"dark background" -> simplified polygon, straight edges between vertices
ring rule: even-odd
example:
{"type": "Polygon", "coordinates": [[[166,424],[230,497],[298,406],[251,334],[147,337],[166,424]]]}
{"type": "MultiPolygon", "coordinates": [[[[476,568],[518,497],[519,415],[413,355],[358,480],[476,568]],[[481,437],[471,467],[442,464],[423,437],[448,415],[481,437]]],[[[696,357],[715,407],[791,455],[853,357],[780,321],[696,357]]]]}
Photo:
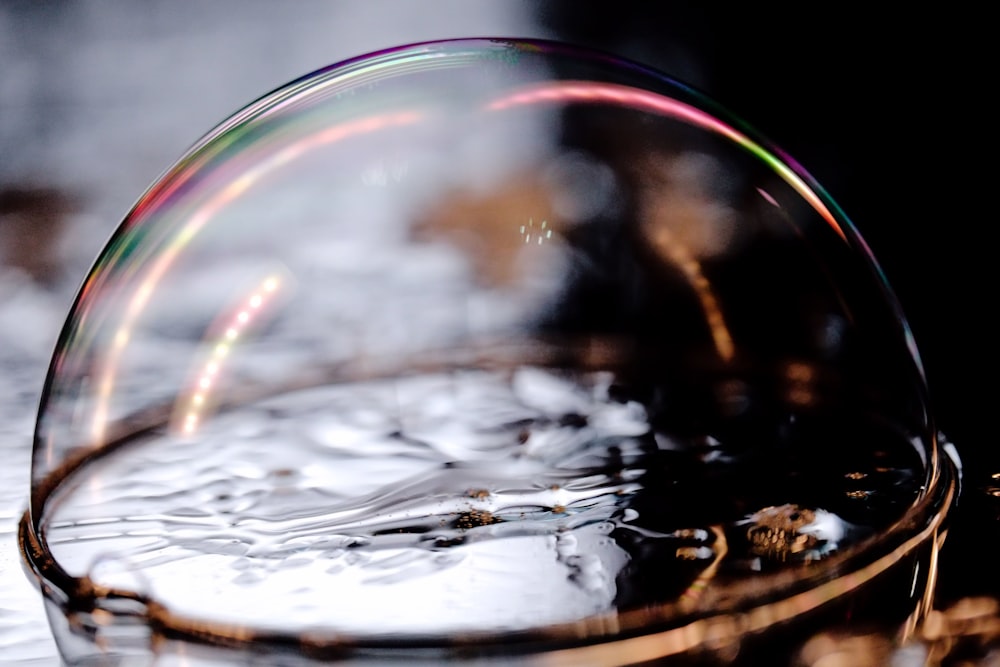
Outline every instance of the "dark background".
{"type": "Polygon", "coordinates": [[[568,40],[604,48],[646,62],[699,87],[791,154],[829,191],[865,237],[902,303],[923,356],[938,424],[976,469],[991,468],[1000,461],[993,451],[991,424],[998,393],[991,321],[994,253],[989,240],[984,174],[995,167],[985,148],[985,134],[977,120],[987,105],[983,89],[981,43],[974,37],[977,17],[958,17],[953,12],[881,14],[833,3],[804,3],[794,8],[761,8],[748,3],[722,8],[701,3],[545,2],[540,19],[568,40]]]}
{"type": "Polygon", "coordinates": [[[815,3],[761,7],[751,3],[722,7],[717,4],[614,2],[546,2],[537,15],[563,39],[602,48],[650,64],[703,90],[789,153],[825,187],[862,233],[900,300],[923,358],[937,427],[955,444],[964,462],[963,493],[942,558],[938,606],[963,596],[1000,595],[1000,581],[991,544],[1000,517],[1000,460],[993,434],[999,390],[994,317],[997,260],[991,233],[990,176],[995,170],[988,123],[987,19],[952,7],[894,12],[840,3],[815,3]]]}
{"type": "Polygon", "coordinates": [[[829,191],[865,237],[900,299],[923,356],[940,425],[968,456],[990,458],[989,420],[998,394],[993,378],[996,368],[989,331],[992,256],[981,188],[991,162],[985,152],[985,135],[974,120],[986,103],[984,92],[968,85],[982,61],[971,52],[979,45],[952,14],[877,18],[869,12],[849,12],[841,5],[819,3],[794,10],[762,9],[743,2],[740,8],[629,3],[578,2],[547,3],[541,19],[568,40],[596,45],[648,63],[698,86],[791,154],[829,191]]]}

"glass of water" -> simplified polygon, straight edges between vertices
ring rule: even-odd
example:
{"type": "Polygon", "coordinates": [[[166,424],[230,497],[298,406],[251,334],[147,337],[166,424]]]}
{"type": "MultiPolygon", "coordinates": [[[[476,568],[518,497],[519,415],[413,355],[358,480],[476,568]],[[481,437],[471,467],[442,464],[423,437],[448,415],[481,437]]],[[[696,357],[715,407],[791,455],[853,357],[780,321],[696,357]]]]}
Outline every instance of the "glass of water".
{"type": "Polygon", "coordinates": [[[368,55],[313,73],[254,102],[209,133],[141,197],[108,244],[81,287],[54,354],[37,423],[30,506],[20,533],[25,557],[39,580],[62,656],[68,664],[162,665],[363,663],[620,665],[662,660],[726,662],[791,655],[812,629],[884,619],[911,629],[929,604],[943,520],[956,495],[956,477],[928,411],[923,371],[905,320],[864,242],[835,204],[801,168],[700,94],[640,65],[555,43],[511,40],[461,40],[414,45],[368,55]]]}

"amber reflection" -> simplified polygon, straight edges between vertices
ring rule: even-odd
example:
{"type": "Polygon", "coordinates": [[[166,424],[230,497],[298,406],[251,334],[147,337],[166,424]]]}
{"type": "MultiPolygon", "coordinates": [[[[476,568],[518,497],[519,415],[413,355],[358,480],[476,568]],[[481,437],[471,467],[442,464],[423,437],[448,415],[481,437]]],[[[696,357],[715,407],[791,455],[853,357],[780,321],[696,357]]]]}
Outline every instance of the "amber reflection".
{"type": "Polygon", "coordinates": [[[221,333],[212,338],[210,334],[207,341],[211,350],[207,359],[196,374],[191,388],[179,397],[177,403],[178,416],[174,419],[180,422],[180,431],[185,435],[192,435],[198,428],[211,401],[212,394],[216,391],[220,376],[232,349],[243,336],[273,298],[281,285],[281,279],[276,274],[268,277],[240,303],[236,311],[222,320],[224,327],[221,333]]]}
{"type": "Polygon", "coordinates": [[[487,192],[455,189],[442,197],[419,218],[411,230],[416,240],[445,239],[459,247],[471,264],[479,281],[487,287],[508,287],[520,281],[519,258],[526,246],[541,245],[539,241],[550,241],[565,227],[552,205],[551,193],[537,170],[525,170],[506,179],[487,192]]]}
{"type": "MultiPolygon", "coordinates": [[[[640,183],[625,184],[617,199],[601,196],[602,209],[591,206],[569,206],[566,202],[591,184],[579,181],[568,183],[558,173],[565,170],[566,156],[558,156],[548,165],[529,167],[499,182],[487,192],[457,189],[444,195],[421,215],[411,228],[415,240],[444,240],[462,249],[482,285],[498,288],[516,286],[524,279],[525,253],[542,246],[563,244],[567,259],[579,265],[566,272],[596,270],[610,273],[622,267],[614,267],[614,262],[639,262],[638,256],[650,248],[659,261],[671,268],[697,299],[716,353],[724,361],[731,361],[736,349],[720,302],[703,267],[702,258],[727,253],[735,237],[735,215],[729,207],[703,191],[691,188],[689,180],[700,172],[689,165],[663,170],[649,170],[640,183]],[[626,235],[647,248],[631,247],[636,256],[604,257],[579,240],[588,233],[591,237],[618,233],[622,228],[634,230],[626,235]],[[669,176],[678,170],[687,174],[683,177],[669,176]],[[588,215],[573,219],[583,209],[588,215]]],[[[617,299],[626,304],[636,297],[628,292],[636,286],[621,283],[617,299]]],[[[608,191],[607,183],[593,182],[593,188],[608,191]]],[[[666,158],[646,158],[642,163],[663,162],[666,158]]],[[[600,171],[594,167],[589,175],[597,182],[600,171]]],[[[551,254],[531,261],[551,261],[551,254]]]]}

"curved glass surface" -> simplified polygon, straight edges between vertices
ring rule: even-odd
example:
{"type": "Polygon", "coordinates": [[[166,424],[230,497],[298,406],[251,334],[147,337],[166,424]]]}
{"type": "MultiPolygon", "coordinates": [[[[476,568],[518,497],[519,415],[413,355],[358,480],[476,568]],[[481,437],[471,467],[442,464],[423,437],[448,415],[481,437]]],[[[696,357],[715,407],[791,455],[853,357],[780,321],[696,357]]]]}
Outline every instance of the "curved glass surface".
{"type": "Polygon", "coordinates": [[[37,426],[26,551],[53,605],[67,615],[87,609],[91,636],[130,614],[154,621],[154,634],[225,645],[259,642],[311,647],[336,646],[500,652],[553,643],[583,645],[668,631],[723,614],[769,609],[737,632],[752,632],[853,591],[929,540],[951,493],[928,410],[922,370],[905,321],[865,244],[837,207],[800,167],[692,90],[633,63],[552,43],[506,40],[467,40],[417,45],[369,55],[311,74],[253,103],[205,137],[140,199],[108,244],[78,294],[53,359],[37,426]]]}

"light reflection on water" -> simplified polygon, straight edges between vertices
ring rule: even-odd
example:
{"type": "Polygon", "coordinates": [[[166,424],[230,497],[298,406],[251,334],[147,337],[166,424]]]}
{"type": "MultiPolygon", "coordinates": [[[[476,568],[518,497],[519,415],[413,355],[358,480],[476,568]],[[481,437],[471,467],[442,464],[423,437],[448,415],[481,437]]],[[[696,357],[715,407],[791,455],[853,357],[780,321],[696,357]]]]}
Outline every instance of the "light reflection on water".
{"type": "MultiPolygon", "coordinates": [[[[71,573],[101,585],[149,594],[175,612],[200,619],[295,632],[307,628],[365,637],[507,632],[580,621],[649,605],[676,605],[684,612],[697,609],[704,591],[784,568],[805,568],[872,534],[875,525],[855,526],[825,508],[795,504],[805,498],[846,509],[842,495],[854,482],[847,475],[797,467],[777,448],[752,464],[740,458],[741,442],[654,432],[647,409],[607,372],[584,374],[525,367],[505,372],[459,371],[302,390],[224,412],[190,435],[153,434],[78,472],[54,508],[47,536],[53,556],[71,573]],[[788,480],[803,475],[809,490],[788,480]],[[713,483],[728,492],[711,493],[713,483]]],[[[916,492],[906,443],[891,456],[897,466],[869,482],[884,502],[907,506],[916,492]]],[[[869,468],[863,452],[829,465],[869,468]]]]}

